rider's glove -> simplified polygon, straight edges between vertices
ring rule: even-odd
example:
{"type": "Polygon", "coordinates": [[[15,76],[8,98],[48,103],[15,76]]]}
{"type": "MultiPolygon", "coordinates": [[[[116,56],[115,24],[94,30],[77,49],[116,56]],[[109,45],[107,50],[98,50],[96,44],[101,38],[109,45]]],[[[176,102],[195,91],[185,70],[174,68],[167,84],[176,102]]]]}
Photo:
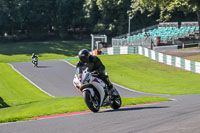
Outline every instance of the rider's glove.
{"type": "Polygon", "coordinates": [[[90,73],[94,76],[98,76],[100,74],[96,71],[94,71],[90,73]]]}

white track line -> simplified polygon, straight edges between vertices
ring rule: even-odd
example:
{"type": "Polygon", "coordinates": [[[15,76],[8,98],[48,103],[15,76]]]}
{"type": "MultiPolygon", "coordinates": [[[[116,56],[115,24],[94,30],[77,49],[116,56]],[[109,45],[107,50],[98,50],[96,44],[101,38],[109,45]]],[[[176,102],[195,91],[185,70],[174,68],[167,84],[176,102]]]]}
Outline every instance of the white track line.
{"type": "Polygon", "coordinates": [[[157,95],[164,96],[162,95],[168,96],[170,95],[165,94],[167,95],[163,94],[160,94],[148,93],[138,91],[125,87],[113,82],[112,81],[113,84],[126,90],[139,93],[144,94],[148,94],[157,95]]]}
{"type": "Polygon", "coordinates": [[[56,97],[54,96],[49,93],[45,91],[40,87],[33,82],[25,76],[15,68],[12,64],[8,63],[6,64],[9,64],[12,68],[12,69],[16,71],[16,72],[22,76],[32,84],[40,90],[48,95],[52,97],[56,97]]]}
{"type": "Polygon", "coordinates": [[[76,68],[76,66],[72,64],[65,60],[59,60],[65,62],[66,63],[75,68],[76,68]]]}

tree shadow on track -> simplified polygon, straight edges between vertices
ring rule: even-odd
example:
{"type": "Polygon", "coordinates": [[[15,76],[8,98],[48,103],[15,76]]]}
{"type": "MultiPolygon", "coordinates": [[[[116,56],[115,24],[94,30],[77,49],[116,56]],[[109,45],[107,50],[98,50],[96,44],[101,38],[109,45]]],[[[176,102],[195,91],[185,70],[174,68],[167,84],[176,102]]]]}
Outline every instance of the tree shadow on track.
{"type": "Polygon", "coordinates": [[[39,66],[36,68],[48,68],[52,66],[50,66],[39,66]]]}
{"type": "Polygon", "coordinates": [[[123,107],[119,109],[115,110],[113,110],[113,109],[99,112],[99,113],[110,112],[123,111],[131,111],[138,110],[151,109],[156,109],[169,108],[169,106],[154,106],[150,107],[123,107]]]}

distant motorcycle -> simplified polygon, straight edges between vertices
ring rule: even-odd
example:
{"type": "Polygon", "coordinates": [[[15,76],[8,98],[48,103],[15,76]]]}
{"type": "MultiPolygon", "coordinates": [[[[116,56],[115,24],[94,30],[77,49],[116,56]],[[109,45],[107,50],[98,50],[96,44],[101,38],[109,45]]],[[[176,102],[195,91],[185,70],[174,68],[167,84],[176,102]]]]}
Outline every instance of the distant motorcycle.
{"type": "Polygon", "coordinates": [[[94,112],[98,112],[100,108],[101,107],[105,106],[109,106],[114,109],[119,109],[121,106],[121,98],[116,88],[113,88],[113,92],[109,92],[107,86],[103,81],[93,74],[87,71],[88,69],[89,68],[80,67],[78,68],[77,69],[76,74],[75,74],[73,82],[74,85],[79,91],[83,96],[85,102],[89,109],[94,112]]]}
{"type": "Polygon", "coordinates": [[[36,57],[32,59],[32,63],[34,67],[38,67],[38,59],[36,57]]]}

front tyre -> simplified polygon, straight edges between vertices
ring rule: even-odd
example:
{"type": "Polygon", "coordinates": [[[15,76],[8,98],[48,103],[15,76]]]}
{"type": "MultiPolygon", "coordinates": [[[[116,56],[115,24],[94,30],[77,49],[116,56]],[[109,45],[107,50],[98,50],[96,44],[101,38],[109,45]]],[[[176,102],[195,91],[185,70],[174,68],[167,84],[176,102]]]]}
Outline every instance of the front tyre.
{"type": "Polygon", "coordinates": [[[32,62],[34,67],[38,67],[38,62],[36,61],[34,61],[32,62]]]}
{"type": "Polygon", "coordinates": [[[98,101],[100,101],[97,95],[96,94],[93,98],[92,96],[88,90],[84,91],[83,94],[84,100],[89,109],[93,112],[98,112],[100,108],[100,104],[99,106],[100,102],[98,101]]]}

